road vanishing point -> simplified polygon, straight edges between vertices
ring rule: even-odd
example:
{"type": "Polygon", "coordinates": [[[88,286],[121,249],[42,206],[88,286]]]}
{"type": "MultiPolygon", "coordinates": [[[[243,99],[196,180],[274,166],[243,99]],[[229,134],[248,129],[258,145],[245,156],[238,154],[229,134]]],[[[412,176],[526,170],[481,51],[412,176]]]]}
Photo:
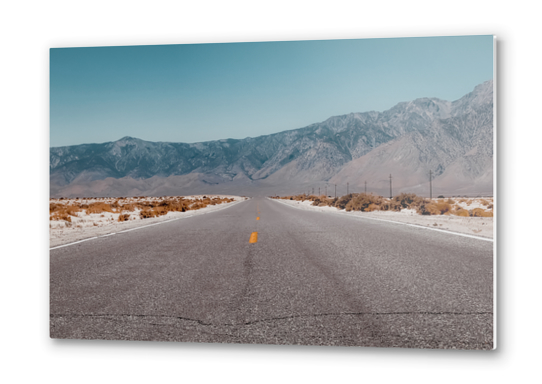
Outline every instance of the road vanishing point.
{"type": "Polygon", "coordinates": [[[52,338],[74,339],[142,340],[223,343],[293,344],[309,345],[424,348],[493,349],[493,243],[486,241],[382,221],[368,220],[362,217],[301,210],[267,198],[253,198],[218,211],[56,248],[50,250],[50,334],[52,338]]]}

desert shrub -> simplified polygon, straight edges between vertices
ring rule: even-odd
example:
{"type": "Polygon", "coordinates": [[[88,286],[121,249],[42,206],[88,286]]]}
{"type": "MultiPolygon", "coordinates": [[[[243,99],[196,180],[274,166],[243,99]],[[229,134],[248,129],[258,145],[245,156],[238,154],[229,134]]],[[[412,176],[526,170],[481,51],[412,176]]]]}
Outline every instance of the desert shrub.
{"type": "Polygon", "coordinates": [[[422,203],[418,208],[417,206],[417,212],[422,215],[436,215],[441,213],[437,210],[436,205],[437,204],[432,203],[424,202],[426,203],[422,203]]]}
{"type": "Polygon", "coordinates": [[[440,195],[436,198],[445,198],[445,196],[441,195],[440,195]]]}
{"type": "Polygon", "coordinates": [[[471,211],[471,216],[476,217],[493,217],[493,212],[487,212],[483,209],[481,208],[476,208],[471,211]]]}
{"type": "Polygon", "coordinates": [[[77,216],[77,213],[81,211],[81,209],[77,206],[73,206],[71,205],[66,207],[66,213],[71,216],[77,216]]]}
{"type": "Polygon", "coordinates": [[[416,207],[423,203],[425,200],[424,198],[413,193],[401,193],[401,194],[394,197],[393,201],[397,202],[401,208],[411,208],[416,207]]]}
{"type": "Polygon", "coordinates": [[[377,205],[379,210],[383,200],[382,196],[377,196],[370,194],[361,193],[356,195],[349,201],[347,205],[349,210],[362,211],[368,211],[377,210],[377,205]],[[370,210],[368,208],[373,205],[370,210]]]}
{"type": "Polygon", "coordinates": [[[153,209],[149,208],[145,208],[140,211],[140,217],[141,219],[152,218],[158,216],[156,212],[153,209]]]}
{"type": "Polygon", "coordinates": [[[71,216],[77,216],[77,213],[81,211],[80,207],[76,205],[66,205],[62,204],[50,203],[50,220],[63,220],[71,222],[71,216]]]}
{"type": "Polygon", "coordinates": [[[99,213],[106,212],[113,212],[113,210],[110,205],[102,202],[96,202],[88,205],[87,212],[87,214],[99,213]]]}
{"type": "Polygon", "coordinates": [[[205,207],[205,205],[198,201],[194,203],[189,207],[193,210],[197,210],[205,207]]]}
{"type": "Polygon", "coordinates": [[[70,216],[67,213],[63,212],[58,212],[50,216],[50,220],[63,220],[69,222],[71,222],[72,221],[70,216]]]}
{"type": "Polygon", "coordinates": [[[380,205],[380,210],[389,211],[400,211],[402,207],[400,203],[392,199],[388,200],[383,200],[381,204],[380,205]]]}
{"type": "Polygon", "coordinates": [[[469,212],[467,210],[460,208],[459,208],[454,211],[453,210],[453,214],[458,216],[467,217],[469,216],[469,212]]]}
{"type": "Polygon", "coordinates": [[[447,203],[452,205],[455,204],[455,201],[450,198],[448,198],[447,202],[446,200],[447,203]]]}
{"type": "Polygon", "coordinates": [[[130,217],[130,214],[120,214],[118,218],[118,220],[119,222],[128,221],[130,217]]]}
{"type": "Polygon", "coordinates": [[[418,207],[417,212],[423,215],[435,215],[450,214],[452,210],[452,206],[446,202],[443,201],[439,202],[424,202],[418,207]]]}
{"type": "Polygon", "coordinates": [[[354,194],[347,194],[349,195],[340,196],[342,197],[338,198],[334,205],[336,208],[341,209],[345,209],[348,204],[355,196],[354,194]]]}
{"type": "Polygon", "coordinates": [[[368,204],[370,205],[366,208],[365,209],[366,213],[367,212],[377,211],[380,210],[380,206],[376,204],[368,204]]]}

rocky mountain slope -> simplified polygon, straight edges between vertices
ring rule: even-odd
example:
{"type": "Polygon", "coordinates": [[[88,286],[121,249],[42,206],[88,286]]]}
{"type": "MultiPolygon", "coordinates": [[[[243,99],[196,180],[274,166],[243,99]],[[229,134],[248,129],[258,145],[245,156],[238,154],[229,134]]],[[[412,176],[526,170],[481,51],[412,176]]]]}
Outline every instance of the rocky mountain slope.
{"type": "Polygon", "coordinates": [[[476,87],[472,92],[453,102],[430,98],[424,98],[399,104],[384,112],[353,113],[334,117],[307,127],[254,138],[221,140],[190,144],[182,143],[150,142],[130,137],[126,137],[114,142],[50,148],[51,196],[102,195],[156,194],[172,190],[178,193],[219,192],[221,188],[234,192],[248,191],[270,193],[297,193],[310,186],[348,183],[359,190],[366,180],[372,191],[379,193],[389,190],[389,173],[393,175],[394,190],[409,190],[425,193],[429,170],[435,174],[435,189],[447,193],[492,193],[493,121],[493,81],[488,81],[476,87]]]}

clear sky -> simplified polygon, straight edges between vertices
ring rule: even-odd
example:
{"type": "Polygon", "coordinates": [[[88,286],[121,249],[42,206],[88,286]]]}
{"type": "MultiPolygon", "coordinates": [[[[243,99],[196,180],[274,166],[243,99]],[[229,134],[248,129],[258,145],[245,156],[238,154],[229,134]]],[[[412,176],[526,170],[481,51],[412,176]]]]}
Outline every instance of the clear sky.
{"type": "Polygon", "coordinates": [[[57,146],[114,141],[128,135],[150,141],[196,142],[220,139],[253,137],[303,127],[337,115],[374,110],[383,111],[402,101],[408,101],[421,97],[435,97],[453,101],[471,91],[476,85],[493,78],[493,36],[444,37],[239,43],[75,48],[53,48],[50,52],[50,146],[57,146]]]}

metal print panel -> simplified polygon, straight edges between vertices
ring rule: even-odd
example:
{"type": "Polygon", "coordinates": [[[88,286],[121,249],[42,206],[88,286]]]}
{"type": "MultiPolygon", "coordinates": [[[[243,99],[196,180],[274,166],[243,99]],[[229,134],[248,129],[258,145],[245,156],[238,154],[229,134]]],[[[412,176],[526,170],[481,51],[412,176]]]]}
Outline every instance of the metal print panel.
{"type": "Polygon", "coordinates": [[[489,350],[495,348],[494,309],[494,191],[494,36],[443,37],[75,48],[52,48],[50,54],[50,334],[52,338],[385,347],[489,350]]]}

